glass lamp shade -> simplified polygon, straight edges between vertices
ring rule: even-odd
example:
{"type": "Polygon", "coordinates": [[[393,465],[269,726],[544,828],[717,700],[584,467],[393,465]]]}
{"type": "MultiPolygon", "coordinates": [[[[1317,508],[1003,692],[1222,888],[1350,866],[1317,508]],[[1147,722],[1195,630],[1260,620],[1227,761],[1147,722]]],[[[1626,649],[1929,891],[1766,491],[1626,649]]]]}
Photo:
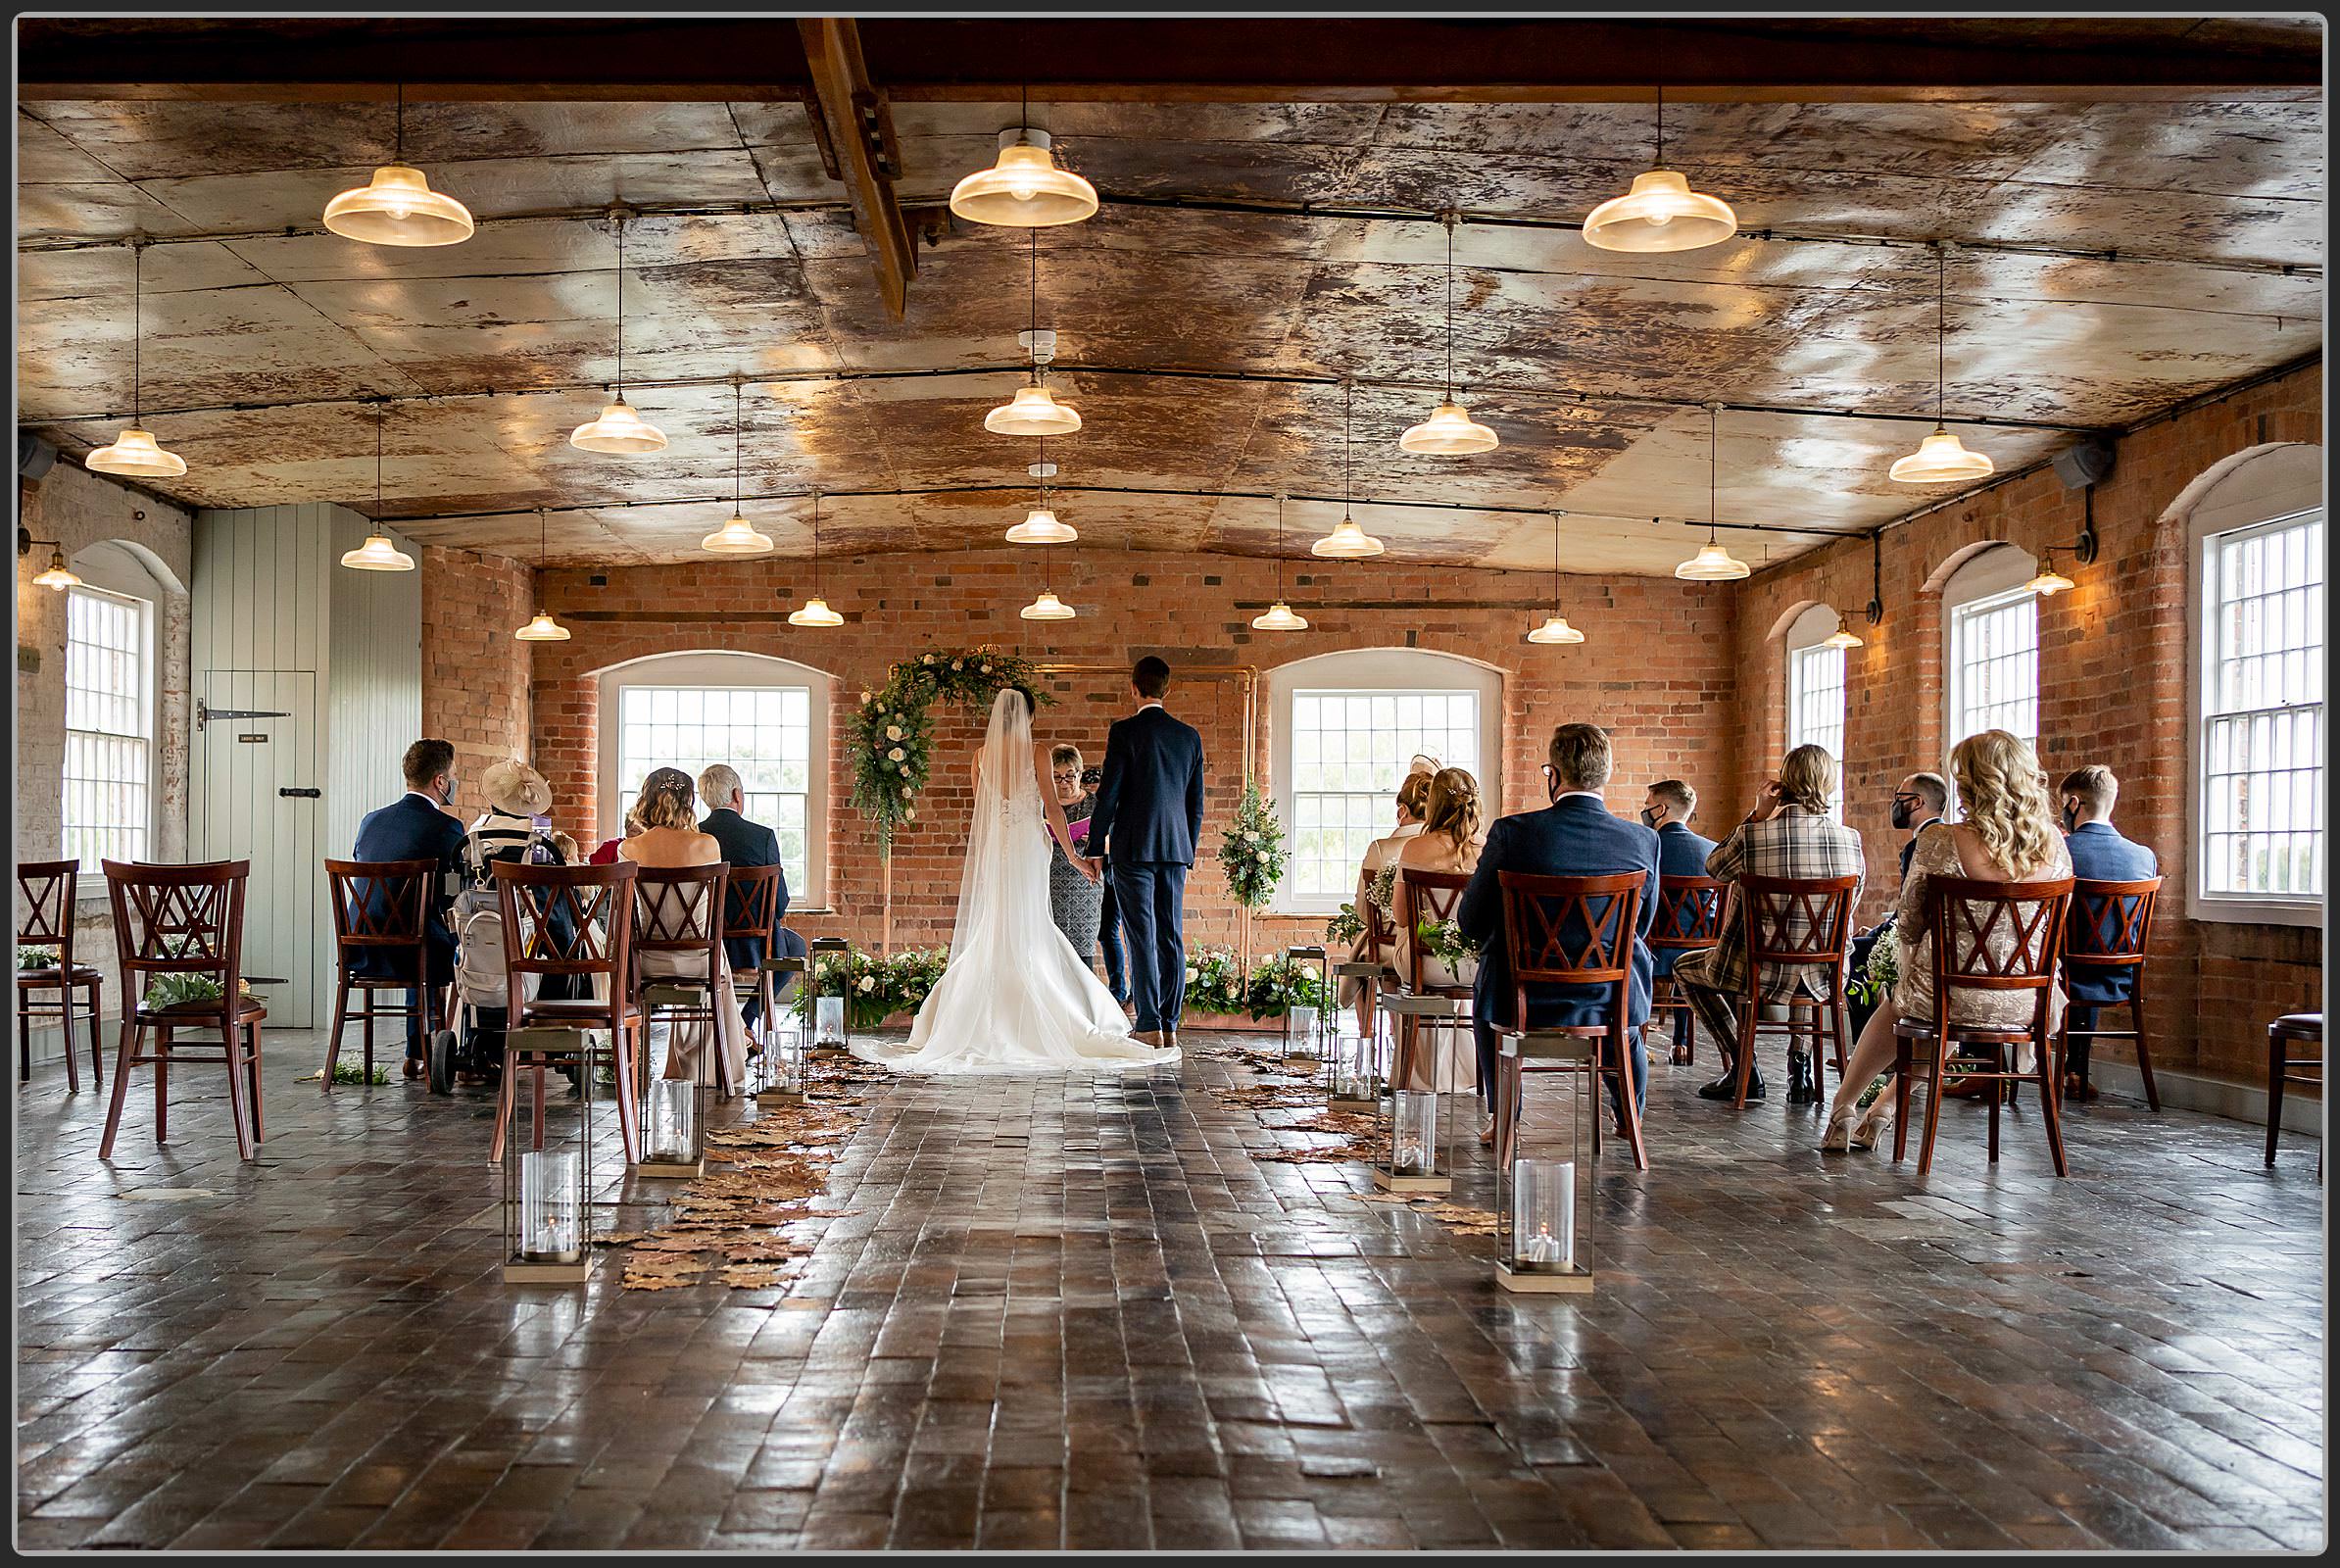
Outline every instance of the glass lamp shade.
{"type": "Polygon", "coordinates": [[[1043,590],[1034,602],[1018,612],[1022,619],[1038,621],[1064,621],[1076,618],[1077,612],[1073,608],[1060,602],[1051,590],[1043,590]]]}
{"type": "Polygon", "coordinates": [[[1017,389],[1010,403],[991,410],[985,417],[985,428],[990,432],[1017,436],[1060,436],[1078,431],[1082,426],[1082,418],[1076,409],[1056,402],[1051,392],[1044,385],[1028,384],[1017,389]]]}
{"type": "Polygon", "coordinates": [[[1822,642],[1822,646],[1834,649],[1847,650],[1862,646],[1862,639],[1840,623],[1838,628],[1822,642]]]}
{"type": "Polygon", "coordinates": [[[69,567],[61,550],[54,550],[48,566],[32,579],[34,585],[61,591],[67,588],[80,585],[81,581],[69,567]]]}
{"type": "Polygon", "coordinates": [[[848,1045],[845,1000],[841,995],[822,995],[815,998],[814,1048],[819,1049],[845,1049],[848,1045]]]}
{"type": "Polygon", "coordinates": [[[571,633],[560,624],[546,612],[539,610],[529,621],[514,633],[515,640],[535,642],[569,640],[571,633]]]}
{"type": "Polygon", "coordinates": [[[1690,190],[1682,173],[1661,168],[1636,176],[1629,193],[1602,203],[1589,214],[1582,229],[1584,240],[1595,247],[1620,252],[1677,252],[1715,244],[1731,237],[1737,231],[1734,212],[1725,201],[1690,190]]]}
{"type": "Polygon", "coordinates": [[[1723,581],[1743,579],[1750,575],[1751,569],[1747,564],[1731,556],[1727,549],[1718,542],[1711,541],[1701,547],[1693,558],[1675,567],[1675,575],[1678,579],[1695,581],[1723,581]]]}
{"type": "Polygon", "coordinates": [[[788,618],[789,624],[802,627],[835,627],[844,624],[844,617],[828,606],[823,598],[815,595],[808,598],[804,607],[792,612],[788,618]]]}
{"type": "Polygon", "coordinates": [[[1991,475],[1995,466],[1989,456],[1966,450],[1956,435],[1939,426],[1923,440],[1918,450],[1894,462],[1889,471],[1890,480],[1910,484],[1938,484],[1977,479],[1991,475]]]}
{"type": "Polygon", "coordinates": [[[598,418],[576,427],[570,438],[571,445],[583,450],[615,455],[634,455],[659,451],[667,446],[667,437],[642,417],[620,397],[605,407],[598,418]]]}
{"type": "Polygon", "coordinates": [[[1541,645],[1565,645],[1582,644],[1584,640],[1584,634],[1571,626],[1563,615],[1554,612],[1543,623],[1527,634],[1527,639],[1530,643],[1541,645]]]}
{"type": "Polygon", "coordinates": [[[1397,442],[1402,452],[1413,454],[1453,456],[1474,454],[1493,450],[1500,444],[1495,431],[1473,420],[1461,405],[1448,400],[1440,404],[1428,419],[1407,429],[1397,442]]]}
{"type": "Polygon", "coordinates": [[[1278,600],[1267,612],[1253,618],[1250,623],[1253,629],[1272,631],[1293,631],[1306,629],[1309,624],[1305,617],[1298,614],[1284,601],[1278,600]]]}
{"type": "Polygon", "coordinates": [[[183,459],[160,447],[153,435],[142,428],[128,427],[121,431],[114,443],[91,452],[84,460],[84,466],[93,471],[146,478],[165,478],[182,476],[188,469],[183,459]]]}
{"type": "Polygon", "coordinates": [[[2056,570],[2051,563],[2023,586],[2027,590],[2043,597],[2073,588],[2076,584],[2067,576],[2056,570]]]}
{"type": "Polygon", "coordinates": [[[1023,545],[1068,544],[1076,541],[1079,536],[1076,529],[1058,519],[1050,509],[1035,508],[1022,522],[1011,527],[1004,536],[1007,543],[1023,545]]]}
{"type": "Polygon", "coordinates": [[[430,188],[423,172],[406,165],[377,166],[368,185],[345,191],[333,198],[324,209],[323,223],[332,232],[366,243],[405,247],[445,246],[465,240],[473,233],[473,218],[459,200],[430,188]]]}
{"type": "Polygon", "coordinates": [[[380,571],[407,571],[414,569],[415,564],[413,559],[394,545],[387,537],[377,534],[368,534],[362,547],[344,553],[340,558],[341,565],[357,569],[380,571]]]}
{"type": "Polygon", "coordinates": [[[1088,179],[1054,165],[1049,133],[1032,127],[1015,127],[1000,131],[996,164],[959,179],[950,195],[949,206],[954,215],[975,222],[1025,229],[1082,221],[1095,214],[1098,206],[1097,192],[1088,179]]]}
{"type": "Polygon", "coordinates": [[[703,538],[703,548],[711,553],[730,555],[755,555],[768,553],[774,548],[772,539],[758,531],[745,516],[735,514],[720,529],[703,538]]]}
{"type": "Polygon", "coordinates": [[[1342,560],[1368,559],[1382,554],[1385,548],[1383,542],[1369,535],[1350,517],[1344,514],[1332,533],[1312,544],[1310,553],[1319,558],[1342,560]]]}

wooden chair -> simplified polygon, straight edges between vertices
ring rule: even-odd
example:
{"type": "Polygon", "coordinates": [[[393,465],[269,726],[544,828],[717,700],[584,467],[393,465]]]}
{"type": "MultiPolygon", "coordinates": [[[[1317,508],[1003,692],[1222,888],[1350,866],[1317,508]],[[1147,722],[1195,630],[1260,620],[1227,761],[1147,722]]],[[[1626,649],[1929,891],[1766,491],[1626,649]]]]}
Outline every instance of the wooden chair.
{"type": "Polygon", "coordinates": [[[429,859],[370,862],[327,858],[324,863],[328,878],[336,946],[335,1000],[320,1091],[330,1094],[353,992],[360,997],[366,1083],[372,1083],[376,1018],[415,1019],[421,1039],[428,1040],[433,1028],[435,988],[429,984],[427,909],[437,864],[429,859]],[[357,973],[361,960],[375,952],[392,959],[386,977],[357,973]],[[408,1002],[384,1004],[378,999],[391,992],[406,993],[408,1002]]]}
{"type": "Polygon", "coordinates": [[[1422,921],[1437,923],[1452,919],[1471,878],[1468,873],[1445,873],[1401,867],[1393,885],[1390,956],[1396,960],[1394,990],[1403,998],[1418,1001],[1437,1000],[1450,1004],[1434,1011],[1400,1009],[1391,1080],[1399,1088],[1413,1083],[1415,1037],[1424,1028],[1470,1035],[1472,987],[1467,984],[1433,983],[1427,976],[1433,960],[1416,938],[1400,943],[1398,933],[1413,934],[1422,921]]]}
{"type": "Polygon", "coordinates": [[[538,1026],[579,1031],[608,1031],[614,1068],[621,1136],[629,1164],[640,1163],[635,1091],[642,1014],[632,987],[633,883],[640,867],[623,859],[605,865],[563,866],[491,862],[502,916],[508,991],[507,1036],[499,1109],[489,1160],[500,1162],[521,1066],[545,1066],[556,1056],[571,1056],[581,1074],[597,1067],[592,1048],[547,1048],[534,1042],[585,1036],[513,1035],[538,1026]],[[603,996],[568,1001],[528,995],[531,988],[559,976],[602,984],[603,996]]]}
{"type": "MultiPolygon", "coordinates": [[[[1719,938],[1728,883],[1713,878],[1660,876],[1657,915],[1645,945],[1655,954],[1672,953],[1678,956],[1710,948],[1719,938]]],[[[1692,1009],[1669,973],[1655,975],[1648,1027],[1680,1016],[1692,1016],[1692,1009]]],[[[1683,1043],[1671,1051],[1670,1060],[1679,1066],[1694,1060],[1694,1026],[1683,1043]]]]}
{"type": "MultiPolygon", "coordinates": [[[[2069,1063],[2071,1038],[2132,1040],[2150,1108],[2160,1110],[2145,1020],[2145,972],[2151,918],[2163,879],[2158,876],[2141,880],[2121,882],[2074,879],[2064,940],[2064,964],[2068,997],[2075,971],[2128,972],[2131,1029],[2072,1028],[2070,1015],[2079,1004],[2069,1006],[2058,1057],[2069,1063]]],[[[2093,1099],[2083,1057],[2079,1080],[2082,1099],[2093,1099]]]]}
{"type": "Polygon", "coordinates": [[[1743,1108],[1762,1030],[1788,1036],[1791,1052],[1798,1039],[1811,1042],[1817,1109],[1828,1102],[1819,1047],[1830,1044],[1840,1080],[1846,1065],[1844,1007],[1845,968],[1853,899],[1862,879],[1857,876],[1811,879],[1792,879],[1746,875],[1735,882],[1746,957],[1744,989],[1735,1001],[1739,1041],[1733,1107],[1743,1108]],[[1784,968],[1826,968],[1830,996],[1824,1002],[1796,993],[1784,1001],[1788,1018],[1771,1022],[1762,1018],[1766,973],[1784,968]]]}
{"type": "Polygon", "coordinates": [[[639,1059],[646,1089],[649,1070],[648,1030],[655,1021],[668,1024],[671,1057],[674,1029],[693,1024],[706,1031],[697,1067],[700,1082],[707,1082],[707,1057],[713,1057],[716,1085],[727,1099],[743,1087],[732,1080],[719,1044],[719,1012],[716,976],[726,923],[722,917],[729,867],[718,862],[693,867],[639,867],[635,880],[634,921],[631,944],[634,995],[643,1014],[644,1044],[639,1059]],[[669,954],[673,961],[645,962],[669,954]]]}
{"type": "Polygon", "coordinates": [[[1919,1168],[1921,1179],[1928,1173],[1939,1122],[1942,1069],[1953,1045],[1985,1047],[1988,1065],[1966,1070],[1989,1087],[1989,1159],[1998,1160],[2001,1085],[2037,1082],[2053,1166],[2059,1178],[2069,1174],[2060,1124],[2056,1041],[2048,1023],[2072,878],[2011,883],[1933,875],[1927,887],[1935,1020],[1902,1019],[1896,1029],[1895,1098],[1895,1161],[1905,1157],[1912,1064],[1922,1042],[1928,1088],[1927,1116],[1919,1168]],[[1952,1022],[1957,990],[1992,993],[2031,992],[2034,1015],[2026,1026],[2009,1029],[1952,1022]],[[2006,1055],[2007,1048],[2028,1042],[2034,1047],[2034,1070],[2018,1072],[2006,1055]],[[2009,949],[2003,957],[1992,954],[1993,939],[2005,940],[2009,949]]]}
{"type": "Polygon", "coordinates": [[[100,1147],[100,1159],[111,1157],[134,1065],[153,1064],[157,1143],[166,1142],[169,1073],[172,1061],[223,1064],[227,1069],[227,1099],[241,1158],[250,1160],[264,1136],[262,1102],[262,1028],[266,1006],[242,991],[241,941],[249,860],[166,865],[102,861],[108,884],[123,999],[115,1082],[100,1147]],[[169,973],[207,976],[220,987],[218,999],[150,1007],[145,1000],[151,980],[169,973]],[[187,1030],[219,1030],[219,1043],[198,1042],[194,1050],[219,1054],[191,1054],[173,1037],[187,1030]],[[149,1032],[155,1037],[151,1053],[142,1048],[149,1032]]]}
{"type": "MultiPolygon", "coordinates": [[[[1498,871],[1507,957],[1514,989],[1513,1024],[1503,1032],[1524,1037],[1538,1034],[1591,1039],[1601,1043],[1591,1069],[1595,1078],[1613,1078],[1636,1170],[1649,1170],[1639,1109],[1634,1098],[1629,1052],[1630,985],[1645,873],[1632,872],[1593,876],[1553,876],[1498,871]],[[1530,985],[1606,986],[1613,988],[1606,1021],[1598,1025],[1532,1026],[1527,1023],[1530,985]]],[[[1519,1054],[1505,1054],[1493,1090],[1497,1166],[1507,1169],[1511,1160],[1527,1067],[1519,1054]]],[[[1594,1115],[1593,1152],[1597,1155],[1603,1116],[1594,1115]]],[[[1534,1070],[1576,1070],[1570,1063],[1534,1070]]]]}
{"type": "Polygon", "coordinates": [[[61,1021],[69,1093],[78,1093],[78,1077],[73,1048],[74,1012],[77,994],[87,1018],[94,1090],[104,1088],[99,1014],[103,974],[96,967],[74,961],[78,860],[62,860],[20,863],[16,878],[22,913],[15,928],[20,952],[26,947],[53,947],[58,951],[55,964],[40,968],[18,968],[16,984],[21,1081],[30,1081],[32,1019],[54,1017],[61,1021]],[[56,991],[56,1001],[43,1000],[39,993],[56,991]]]}
{"type": "Polygon", "coordinates": [[[1371,976],[1360,976],[1362,1016],[1372,1018],[1378,1014],[1380,992],[1399,986],[1400,978],[1391,966],[1395,944],[1395,926],[1390,914],[1368,897],[1359,907],[1366,931],[1358,956],[1375,965],[1371,976]]]}
{"type": "Polygon", "coordinates": [[[747,938],[762,943],[757,962],[744,968],[734,965],[734,991],[742,1004],[753,998],[758,1003],[758,1035],[770,1031],[777,1004],[774,972],[763,967],[761,959],[773,956],[778,924],[778,891],[782,868],[777,864],[765,866],[730,866],[723,910],[722,935],[726,942],[747,938]]]}
{"type": "MultiPolygon", "coordinates": [[[[2285,1086],[2292,1084],[2321,1088],[2323,1030],[2320,1012],[2283,1015],[2268,1026],[2268,1115],[2266,1153],[2267,1167],[2274,1166],[2285,1086]],[[2315,1056],[2292,1055],[2292,1046],[2313,1046],[2315,1056]],[[2293,1073],[2294,1067],[2313,1067],[2313,1073],[2293,1073]]],[[[2317,1173],[2320,1179],[2322,1163],[2319,1144],[2317,1173]]]]}

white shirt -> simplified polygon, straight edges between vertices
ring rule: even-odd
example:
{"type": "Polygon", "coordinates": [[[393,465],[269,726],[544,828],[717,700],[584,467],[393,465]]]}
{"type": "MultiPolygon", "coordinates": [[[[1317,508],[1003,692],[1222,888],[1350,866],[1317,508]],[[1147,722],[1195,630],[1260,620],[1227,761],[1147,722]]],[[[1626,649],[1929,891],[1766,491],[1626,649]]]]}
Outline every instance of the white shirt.
{"type": "Polygon", "coordinates": [[[1159,699],[1148,699],[1140,703],[1137,711],[1141,712],[1150,708],[1164,708],[1164,702],[1159,699]]]}
{"type": "Polygon", "coordinates": [[[1580,796],[1590,798],[1605,806],[1605,800],[1602,792],[1595,790],[1571,790],[1562,792],[1554,798],[1554,804],[1567,799],[1580,796]]]}

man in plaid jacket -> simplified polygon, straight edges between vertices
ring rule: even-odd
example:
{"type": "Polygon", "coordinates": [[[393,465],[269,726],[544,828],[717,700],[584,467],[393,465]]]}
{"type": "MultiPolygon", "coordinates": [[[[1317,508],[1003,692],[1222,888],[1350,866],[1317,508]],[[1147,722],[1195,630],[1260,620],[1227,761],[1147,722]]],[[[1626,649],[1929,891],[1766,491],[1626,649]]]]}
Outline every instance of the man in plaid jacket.
{"type": "MultiPolygon", "coordinates": [[[[1737,880],[1746,875],[1803,880],[1866,875],[1861,836],[1828,815],[1838,779],[1837,761],[1823,748],[1807,744],[1790,751],[1776,778],[1765,784],[1749,816],[1707,858],[1707,875],[1733,883],[1725,905],[1719,940],[1712,948],[1681,957],[1672,975],[1723,1054],[1723,1075],[1697,1091],[1704,1099],[1735,1099],[1740,1001],[1747,988],[1748,962],[1737,880]]],[[[1778,1004],[1799,996],[1825,1003],[1834,1000],[1841,977],[1831,965],[1771,965],[1757,977],[1759,1001],[1778,1004]]],[[[1808,1054],[1790,1050],[1790,1103],[1814,1102],[1818,1093],[1808,1054]]],[[[1751,1072],[1747,1098],[1765,1098],[1759,1067],[1751,1072]]],[[[1791,914],[1784,936],[1796,938],[1798,916],[1791,914]]],[[[1856,884],[1851,903],[1857,906],[1860,894],[1856,884]]]]}

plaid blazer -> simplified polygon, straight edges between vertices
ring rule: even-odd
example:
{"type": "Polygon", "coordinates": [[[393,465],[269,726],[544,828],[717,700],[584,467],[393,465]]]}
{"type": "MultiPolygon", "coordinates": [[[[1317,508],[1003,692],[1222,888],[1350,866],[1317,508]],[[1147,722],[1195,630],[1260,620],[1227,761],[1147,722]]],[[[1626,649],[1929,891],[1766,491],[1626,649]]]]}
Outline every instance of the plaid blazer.
{"type": "MultiPolygon", "coordinates": [[[[1719,942],[1709,950],[1681,956],[1673,971],[1678,979],[1735,996],[1744,992],[1747,975],[1745,937],[1737,880],[1744,875],[1798,879],[1865,877],[1866,865],[1860,834],[1830,818],[1788,805],[1765,821],[1743,823],[1708,857],[1707,875],[1733,883],[1725,902],[1719,942]]],[[[1779,1004],[1798,995],[1825,1002],[1833,998],[1837,976],[1823,965],[1773,965],[1760,978],[1760,1000],[1779,1004]]],[[[1851,901],[1857,908],[1861,890],[1857,884],[1851,901]]]]}

